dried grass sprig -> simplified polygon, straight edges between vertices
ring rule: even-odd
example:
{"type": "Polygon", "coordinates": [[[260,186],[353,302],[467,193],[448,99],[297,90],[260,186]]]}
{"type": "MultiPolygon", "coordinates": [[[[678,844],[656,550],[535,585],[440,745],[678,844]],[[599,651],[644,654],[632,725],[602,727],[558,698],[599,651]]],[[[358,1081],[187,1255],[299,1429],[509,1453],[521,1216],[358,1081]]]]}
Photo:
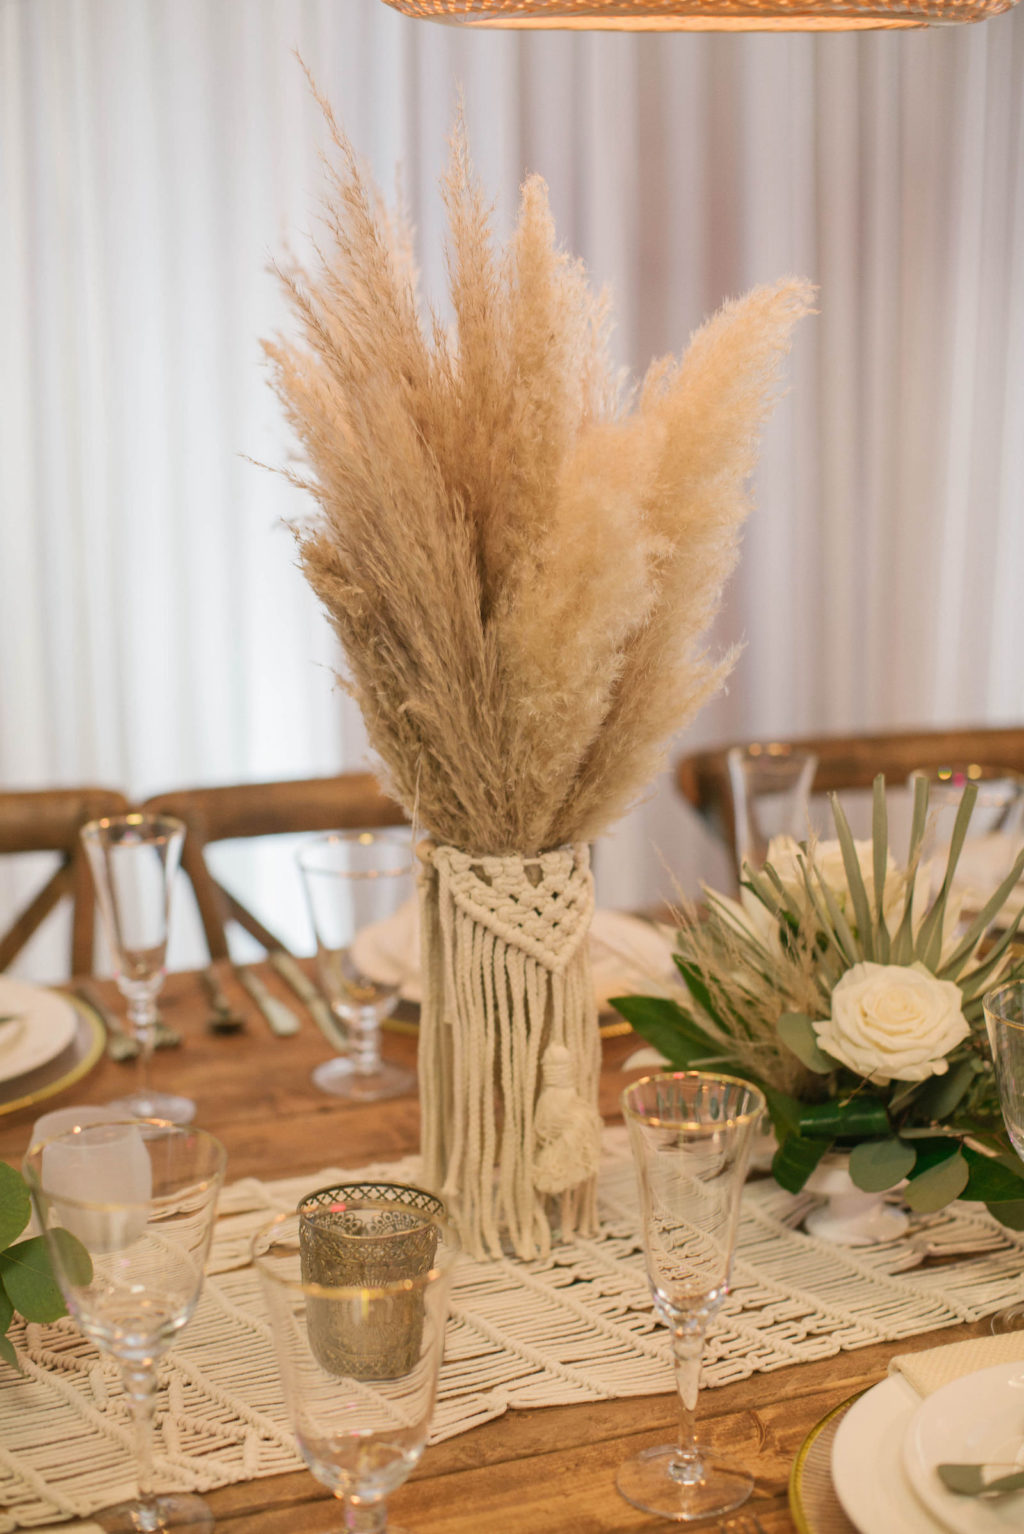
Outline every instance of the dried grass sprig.
{"type": "Polygon", "coordinates": [[[280,272],[300,334],[265,345],[275,388],[304,450],[306,471],[291,475],[317,502],[316,513],[296,530],[301,565],[348,657],[345,684],[358,699],[388,787],[435,837],[474,852],[533,852],[597,835],[630,805],[659,766],[668,741],[720,684],[734,657],[710,657],[702,642],[736,555],[759,432],[778,392],[779,370],[795,320],[811,308],[812,289],[799,280],[756,291],[724,309],[697,334],[681,363],[656,363],[633,402],[609,358],[606,302],[591,292],[583,267],[558,248],[544,182],[532,176],[523,187],[517,227],[506,249],[499,252],[460,121],[444,186],[453,327],[421,312],[408,236],[389,215],[322,100],[337,156],[329,170],[325,247],[315,269],[280,272]]]}

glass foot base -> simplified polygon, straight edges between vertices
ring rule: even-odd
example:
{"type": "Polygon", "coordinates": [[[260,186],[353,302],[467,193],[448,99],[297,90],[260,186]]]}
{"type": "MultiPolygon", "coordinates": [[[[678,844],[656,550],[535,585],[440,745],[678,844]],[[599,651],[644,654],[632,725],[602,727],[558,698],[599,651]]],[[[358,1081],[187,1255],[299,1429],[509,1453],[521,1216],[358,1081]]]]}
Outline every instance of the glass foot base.
{"type": "Polygon", "coordinates": [[[617,1489],[628,1502],[639,1509],[676,1522],[687,1522],[725,1514],[740,1506],[750,1497],[753,1487],[753,1477],[714,1463],[707,1448],[698,1449],[703,1461],[703,1474],[700,1480],[689,1485],[673,1476],[672,1467],[680,1460],[677,1446],[667,1445],[646,1450],[620,1467],[616,1478],[617,1489]]]}
{"type": "MultiPolygon", "coordinates": [[[[151,1118],[161,1119],[179,1125],[191,1123],[196,1115],[196,1102],[183,1096],[160,1092],[135,1092],[105,1105],[108,1109],[117,1111],[126,1117],[151,1118]]],[[[131,1527],[143,1528],[141,1524],[131,1527]]]]}
{"type": "Polygon", "coordinates": [[[1005,1308],[991,1316],[990,1329],[993,1335],[1003,1335],[1024,1331],[1024,1303],[1020,1303],[1005,1308]]]}
{"type": "Polygon", "coordinates": [[[171,1493],[142,1501],[135,1501],[118,1504],[93,1515],[93,1522],[108,1534],[159,1534],[166,1530],[174,1530],[181,1534],[211,1534],[215,1526],[214,1517],[201,1497],[186,1493],[176,1494],[171,1493]]]}
{"type": "Polygon", "coordinates": [[[382,1060],[375,1071],[367,1073],[356,1072],[351,1058],[337,1057],[318,1066],[312,1073],[312,1080],[320,1090],[355,1103],[374,1102],[402,1095],[413,1090],[416,1083],[415,1074],[411,1071],[382,1060]]]}

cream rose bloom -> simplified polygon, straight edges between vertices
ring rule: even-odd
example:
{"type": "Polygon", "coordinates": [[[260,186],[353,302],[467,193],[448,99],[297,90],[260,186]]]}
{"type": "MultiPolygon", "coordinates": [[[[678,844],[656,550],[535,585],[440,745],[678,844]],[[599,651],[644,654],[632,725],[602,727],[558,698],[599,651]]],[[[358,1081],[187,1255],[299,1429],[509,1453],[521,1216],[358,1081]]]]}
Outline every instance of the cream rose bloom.
{"type": "Polygon", "coordinates": [[[813,1023],[819,1046],[831,1056],[880,1086],[893,1080],[916,1081],[948,1071],[947,1054],[971,1033],[963,1014],[961,993],[955,983],[939,980],[919,962],[910,967],[864,962],[854,965],[834,987],[830,1019],[813,1023]]]}

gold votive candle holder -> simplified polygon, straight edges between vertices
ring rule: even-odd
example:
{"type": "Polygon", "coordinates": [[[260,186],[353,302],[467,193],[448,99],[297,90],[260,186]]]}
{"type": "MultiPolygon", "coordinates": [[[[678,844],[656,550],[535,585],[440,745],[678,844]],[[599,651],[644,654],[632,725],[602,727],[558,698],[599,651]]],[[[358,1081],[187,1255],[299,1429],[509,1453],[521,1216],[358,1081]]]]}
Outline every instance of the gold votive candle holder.
{"type": "Polygon", "coordinates": [[[318,1190],[305,1197],[298,1206],[302,1282],[349,1293],[307,1297],[307,1325],[311,1347],[320,1365],[331,1374],[359,1379],[392,1379],[411,1371],[420,1356],[423,1322],[423,1291],[418,1281],[432,1269],[438,1242],[438,1221],[447,1218],[444,1202],[425,1190],[408,1184],[361,1181],[318,1190]],[[374,1324],[368,1328],[360,1311],[359,1293],[354,1291],[374,1291],[374,1324]],[[383,1297],[381,1290],[396,1291],[383,1297]]]}

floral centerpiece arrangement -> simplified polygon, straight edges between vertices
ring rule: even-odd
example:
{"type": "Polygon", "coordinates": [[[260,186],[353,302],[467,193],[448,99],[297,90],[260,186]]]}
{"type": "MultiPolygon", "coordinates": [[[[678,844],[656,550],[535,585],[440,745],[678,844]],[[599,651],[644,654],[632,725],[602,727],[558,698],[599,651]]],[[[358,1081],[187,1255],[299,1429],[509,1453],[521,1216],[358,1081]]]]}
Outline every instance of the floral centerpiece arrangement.
{"type": "Polygon", "coordinates": [[[421,892],[424,965],[419,1061],[424,1179],[458,1203],[463,1236],[476,1254],[501,1254],[504,1231],[521,1257],[547,1249],[551,1199],[565,1234],[593,1225],[600,1125],[596,1107],[600,1049],[586,940],[594,902],[587,844],[630,806],[663,762],[668,741],[724,680],[734,657],[710,654],[703,639],[736,558],[760,430],[774,405],[793,327],[814,297],[808,283],[789,279],[728,304],[694,336],[683,358],[655,361],[639,388],[626,388],[609,355],[606,307],[579,264],[558,247],[543,181],[525,181],[515,231],[500,250],[459,128],[443,190],[449,222],[450,313],[432,313],[420,304],[409,236],[366,178],[323,102],[336,150],[316,268],[281,271],[298,332],[267,345],[274,385],[303,449],[304,467],[289,476],[310,495],[314,511],[297,529],[300,564],[345,650],[344,686],[357,698],[385,786],[425,832],[421,892]]]}
{"type": "Polygon", "coordinates": [[[707,890],[704,909],[684,910],[675,959],[683,983],[682,996],[617,998],[617,1010],[677,1068],[723,1068],[763,1088],[778,1144],[772,1171],[782,1187],[798,1192],[827,1151],[847,1149],[851,1178],[862,1190],[880,1192],[906,1181],[904,1200],[917,1213],[932,1212],[957,1197],[984,1202],[997,1220],[1024,1229],[1024,1176],[1003,1128],[983,1018],[982,994],[996,983],[1024,976],[1024,957],[1013,946],[1024,909],[994,937],[991,929],[1024,869],[1024,851],[974,918],[961,920],[951,889],[977,793],[974,783],[964,788],[942,881],[933,893],[920,863],[927,820],[928,784],[917,782],[907,861],[900,869],[889,851],[884,779],[875,782],[872,839],[857,843],[835,795],[832,804],[837,841],[800,844],[787,837],[773,840],[763,869],[744,868],[740,902],[707,890]]]}

